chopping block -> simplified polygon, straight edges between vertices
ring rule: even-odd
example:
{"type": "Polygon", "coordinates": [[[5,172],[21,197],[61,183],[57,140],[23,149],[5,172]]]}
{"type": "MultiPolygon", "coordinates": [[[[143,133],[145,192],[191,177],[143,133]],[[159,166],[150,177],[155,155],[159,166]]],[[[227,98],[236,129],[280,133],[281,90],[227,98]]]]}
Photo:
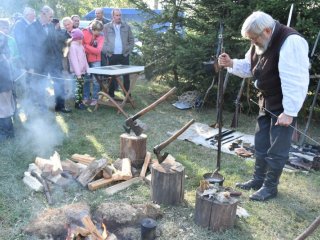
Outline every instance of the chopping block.
{"type": "Polygon", "coordinates": [[[134,135],[126,133],[124,133],[120,135],[120,158],[129,158],[131,161],[131,165],[136,168],[141,168],[144,162],[144,161],[146,154],[146,148],[147,136],[146,134],[142,134],[139,136],[134,135]]]}
{"type": "Polygon", "coordinates": [[[201,188],[197,188],[196,193],[196,200],[194,220],[196,224],[200,226],[208,229],[215,232],[218,231],[223,231],[229,229],[233,227],[236,219],[236,214],[238,199],[231,196],[227,202],[222,202],[209,196],[202,196],[201,188]]]}
{"type": "Polygon", "coordinates": [[[172,155],[168,154],[165,160],[161,164],[157,160],[153,160],[154,163],[151,166],[151,195],[152,201],[158,204],[177,205],[183,202],[184,198],[185,173],[184,166],[180,163],[175,161],[174,157],[172,155]]]}

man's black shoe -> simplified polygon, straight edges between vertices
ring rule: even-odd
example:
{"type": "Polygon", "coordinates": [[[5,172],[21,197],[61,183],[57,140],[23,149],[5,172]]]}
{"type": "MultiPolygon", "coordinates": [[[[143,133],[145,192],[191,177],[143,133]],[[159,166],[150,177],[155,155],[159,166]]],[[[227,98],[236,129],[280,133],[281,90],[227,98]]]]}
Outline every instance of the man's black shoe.
{"type": "Polygon", "coordinates": [[[55,111],[58,112],[67,113],[71,113],[71,110],[65,107],[61,108],[55,108],[55,111]]]}
{"type": "Polygon", "coordinates": [[[248,190],[252,189],[257,190],[261,188],[263,184],[263,180],[258,180],[252,179],[248,181],[243,183],[236,183],[236,185],[235,186],[244,190],[248,190]]]}
{"type": "Polygon", "coordinates": [[[257,201],[265,201],[269,199],[274,198],[276,197],[278,192],[277,187],[270,187],[262,186],[258,191],[254,193],[250,196],[249,197],[250,200],[257,201]]]}

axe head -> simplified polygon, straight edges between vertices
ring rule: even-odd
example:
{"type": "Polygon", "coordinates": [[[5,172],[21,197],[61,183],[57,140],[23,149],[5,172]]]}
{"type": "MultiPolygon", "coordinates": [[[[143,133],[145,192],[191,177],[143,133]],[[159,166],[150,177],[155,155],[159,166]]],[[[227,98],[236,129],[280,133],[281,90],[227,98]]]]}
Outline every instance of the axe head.
{"type": "Polygon", "coordinates": [[[140,136],[143,131],[143,128],[138,125],[137,122],[132,120],[132,118],[128,118],[125,123],[124,128],[127,133],[130,133],[131,129],[135,134],[136,136],[140,136]]]}
{"type": "Polygon", "coordinates": [[[161,163],[167,158],[168,154],[166,151],[162,156],[159,150],[158,152],[158,148],[156,146],[153,150],[155,154],[157,157],[159,163],[161,163]]]}

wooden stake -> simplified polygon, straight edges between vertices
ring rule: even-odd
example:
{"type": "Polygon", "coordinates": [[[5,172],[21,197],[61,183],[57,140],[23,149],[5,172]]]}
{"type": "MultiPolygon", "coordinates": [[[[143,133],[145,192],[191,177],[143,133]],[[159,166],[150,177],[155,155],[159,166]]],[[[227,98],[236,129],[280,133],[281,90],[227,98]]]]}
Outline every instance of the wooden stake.
{"type": "Polygon", "coordinates": [[[144,164],[143,165],[140,173],[140,177],[145,177],[146,172],[150,162],[151,158],[151,153],[149,152],[147,152],[144,160],[144,164]]]}
{"type": "Polygon", "coordinates": [[[96,227],[93,223],[90,217],[88,216],[86,216],[81,219],[83,220],[81,220],[86,229],[90,231],[89,232],[94,236],[92,236],[94,240],[104,240],[103,238],[96,227]]]}

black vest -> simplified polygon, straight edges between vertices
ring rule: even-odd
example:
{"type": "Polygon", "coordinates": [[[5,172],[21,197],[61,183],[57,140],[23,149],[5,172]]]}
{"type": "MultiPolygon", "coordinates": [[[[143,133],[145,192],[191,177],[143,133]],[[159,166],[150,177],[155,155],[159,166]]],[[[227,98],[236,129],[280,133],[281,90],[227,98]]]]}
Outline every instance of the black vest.
{"type": "Polygon", "coordinates": [[[255,45],[252,46],[251,55],[251,69],[253,76],[253,78],[256,82],[256,86],[262,94],[263,100],[262,98],[263,103],[262,104],[267,110],[274,111],[283,111],[282,100],[283,96],[282,94],[281,83],[278,66],[279,60],[279,55],[281,47],[284,42],[289,35],[296,34],[300,35],[298,32],[291,28],[283,25],[278,22],[277,21],[270,42],[266,51],[260,56],[255,53],[255,45]]]}

